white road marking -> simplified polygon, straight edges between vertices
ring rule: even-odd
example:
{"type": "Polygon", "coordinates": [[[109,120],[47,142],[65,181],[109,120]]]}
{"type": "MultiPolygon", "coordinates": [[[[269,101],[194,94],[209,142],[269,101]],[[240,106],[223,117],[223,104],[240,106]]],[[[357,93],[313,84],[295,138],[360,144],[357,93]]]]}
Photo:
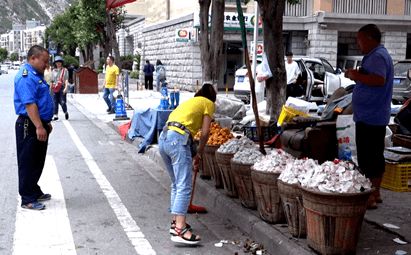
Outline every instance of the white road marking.
{"type": "Polygon", "coordinates": [[[68,121],[62,120],[69,133],[73,141],[77,147],[87,165],[100,187],[107,199],[110,205],[117,217],[125,232],[135,249],[138,254],[156,254],[151,245],[142,232],[139,227],[131,216],[127,209],[122,202],[120,198],[114,189],[104,175],[94,159],[82,142],[71,125],[68,121]]]}
{"type": "Polygon", "coordinates": [[[76,252],[66,206],[63,191],[55,163],[53,157],[48,155],[46,159],[45,165],[42,176],[38,184],[45,188],[48,193],[52,194],[52,200],[44,202],[46,209],[41,211],[34,211],[21,208],[21,201],[19,196],[17,209],[15,229],[13,245],[13,255],[41,254],[46,255],[54,255],[58,254],[71,255],[75,255],[76,252]]]}

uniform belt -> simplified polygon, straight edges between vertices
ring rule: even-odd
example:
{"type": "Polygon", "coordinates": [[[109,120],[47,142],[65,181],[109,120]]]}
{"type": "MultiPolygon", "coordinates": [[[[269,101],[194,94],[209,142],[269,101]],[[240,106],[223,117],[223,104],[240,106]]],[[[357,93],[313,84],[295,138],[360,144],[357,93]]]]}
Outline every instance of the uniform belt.
{"type": "MultiPolygon", "coordinates": [[[[31,119],[27,116],[23,115],[19,115],[17,119],[17,122],[22,123],[24,123],[27,119],[31,125],[32,124],[31,119]]],[[[42,120],[40,121],[44,124],[49,124],[49,121],[46,121],[42,120]]]]}
{"type": "Polygon", "coordinates": [[[189,134],[191,134],[191,132],[182,124],[178,122],[167,122],[167,126],[170,127],[170,126],[178,128],[183,131],[189,134]]]}

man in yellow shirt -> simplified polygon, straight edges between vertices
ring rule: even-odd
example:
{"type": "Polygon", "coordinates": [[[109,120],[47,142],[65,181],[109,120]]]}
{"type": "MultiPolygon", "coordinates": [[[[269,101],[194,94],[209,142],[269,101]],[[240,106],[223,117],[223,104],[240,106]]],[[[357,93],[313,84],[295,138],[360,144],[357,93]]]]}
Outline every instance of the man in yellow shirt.
{"type": "Polygon", "coordinates": [[[118,87],[118,79],[120,71],[118,67],[114,64],[114,57],[112,56],[108,56],[106,60],[106,65],[107,63],[106,69],[104,87],[104,93],[103,98],[105,101],[108,107],[107,111],[110,115],[111,114],[115,112],[115,101],[113,93],[118,87]]]}

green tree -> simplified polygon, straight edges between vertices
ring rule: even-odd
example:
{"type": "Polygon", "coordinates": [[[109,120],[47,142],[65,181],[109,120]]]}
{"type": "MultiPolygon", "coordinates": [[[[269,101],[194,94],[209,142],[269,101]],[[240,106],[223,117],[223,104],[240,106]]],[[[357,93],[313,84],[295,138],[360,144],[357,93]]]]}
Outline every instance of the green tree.
{"type": "Polygon", "coordinates": [[[0,62],[2,62],[7,59],[8,55],[8,53],[7,49],[3,48],[0,48],[0,62]]]}
{"type": "Polygon", "coordinates": [[[15,52],[14,52],[10,54],[10,60],[13,61],[18,61],[19,59],[19,54],[15,52]]]}
{"type": "Polygon", "coordinates": [[[59,49],[64,51],[70,55],[74,55],[77,44],[74,36],[75,32],[73,24],[74,24],[76,19],[75,6],[71,6],[63,13],[59,15],[54,18],[52,23],[46,30],[46,41],[48,42],[52,40],[56,44],[59,49]]]}
{"type": "Polygon", "coordinates": [[[77,57],[74,57],[70,55],[64,55],[63,60],[64,58],[64,64],[66,67],[70,67],[68,66],[72,65],[77,68],[79,67],[79,62],[77,57]]]}
{"type": "MultiPolygon", "coordinates": [[[[91,1],[83,0],[76,0],[65,12],[54,19],[51,25],[46,31],[46,41],[53,41],[58,44],[59,48],[69,53],[69,55],[74,55],[76,47],[79,47],[84,60],[90,63],[94,69],[93,54],[93,49],[96,44],[100,44],[103,48],[106,56],[114,50],[116,56],[119,56],[118,45],[116,41],[115,31],[119,29],[125,14],[123,8],[116,8],[106,12],[104,0],[91,1]],[[110,17],[109,22],[108,21],[108,17],[110,17]]],[[[115,59],[119,61],[120,57],[115,59]]]]}

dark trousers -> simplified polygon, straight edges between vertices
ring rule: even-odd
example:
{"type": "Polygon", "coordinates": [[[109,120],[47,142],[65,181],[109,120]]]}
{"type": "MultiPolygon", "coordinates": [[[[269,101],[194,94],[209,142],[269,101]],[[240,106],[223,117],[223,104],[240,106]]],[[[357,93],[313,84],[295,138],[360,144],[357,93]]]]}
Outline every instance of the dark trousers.
{"type": "Polygon", "coordinates": [[[361,172],[368,178],[382,178],[385,168],[385,161],[384,154],[386,126],[378,126],[370,125],[360,122],[356,122],[356,142],[358,162],[359,167],[361,172]]]}
{"type": "MultiPolygon", "coordinates": [[[[22,205],[34,202],[38,199],[37,198],[44,194],[38,184],[38,182],[42,173],[46,156],[48,144],[48,140],[45,142],[40,142],[37,138],[36,129],[33,123],[29,119],[28,117],[19,117],[16,122],[15,126],[17,151],[18,175],[19,179],[19,193],[22,199],[21,203],[22,205]]],[[[43,123],[43,125],[49,134],[50,129],[47,123],[43,123]]]]}
{"type": "Polygon", "coordinates": [[[152,75],[150,76],[145,75],[145,89],[153,90],[153,77],[152,75]]]}
{"type": "Polygon", "coordinates": [[[66,98],[66,93],[63,93],[63,89],[61,89],[58,93],[54,92],[53,98],[54,104],[54,115],[56,115],[58,114],[59,106],[60,104],[64,113],[68,112],[67,111],[66,98]]]}

